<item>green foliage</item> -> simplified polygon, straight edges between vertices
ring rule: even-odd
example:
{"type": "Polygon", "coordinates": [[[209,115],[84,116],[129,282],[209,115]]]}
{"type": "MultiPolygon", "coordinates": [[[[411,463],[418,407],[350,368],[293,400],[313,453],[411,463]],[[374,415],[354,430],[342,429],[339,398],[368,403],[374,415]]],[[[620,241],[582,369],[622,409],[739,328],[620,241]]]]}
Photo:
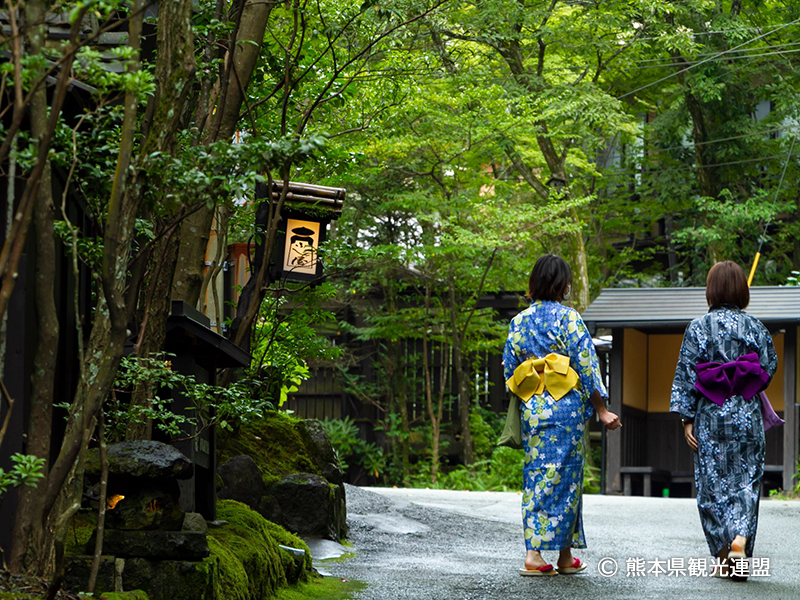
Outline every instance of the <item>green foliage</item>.
{"type": "Polygon", "coordinates": [[[378,479],[385,469],[386,461],[383,450],[372,443],[368,443],[359,436],[359,430],[357,426],[349,416],[342,419],[323,419],[322,424],[339,459],[342,470],[346,473],[352,464],[358,464],[364,471],[378,479]]]}
{"type": "Polygon", "coordinates": [[[459,490],[482,491],[518,491],[522,489],[522,468],[524,460],[524,451],[505,447],[497,447],[488,459],[479,460],[470,467],[460,465],[440,476],[436,484],[425,483],[426,487],[433,486],[438,488],[459,490]]]}
{"type": "Polygon", "coordinates": [[[132,389],[139,384],[147,384],[154,392],[150,406],[132,405],[119,399],[119,395],[114,393],[107,403],[110,439],[121,439],[129,423],[151,419],[157,428],[169,435],[179,435],[183,424],[191,422],[202,427],[207,427],[215,424],[224,430],[232,430],[234,423],[245,423],[263,416],[265,411],[274,408],[269,400],[253,397],[252,391],[246,380],[236,382],[226,387],[198,382],[195,377],[182,374],[172,369],[170,354],[147,358],[123,357],[115,383],[115,388],[120,392],[132,389]],[[190,402],[192,414],[188,415],[174,412],[169,408],[174,394],[179,394],[190,402]]]}
{"type": "Polygon", "coordinates": [[[590,444],[589,449],[590,455],[587,459],[585,464],[583,484],[583,489],[584,493],[597,494],[601,492],[600,485],[600,480],[601,470],[599,466],[602,462],[601,447],[597,445],[591,446],[590,444]]]}
{"type": "Polygon", "coordinates": [[[105,592],[99,596],[99,600],[149,600],[148,594],[141,590],[132,590],[134,591],[116,592],[105,592]]]}
{"type": "Polygon", "coordinates": [[[260,309],[260,317],[256,325],[252,353],[255,359],[250,369],[253,383],[260,386],[262,394],[273,398],[279,407],[284,404],[289,394],[297,391],[302,382],[310,376],[308,361],[333,361],[341,355],[341,349],[333,345],[329,336],[336,330],[335,314],[322,306],[334,296],[335,290],[328,284],[324,283],[313,288],[299,288],[286,294],[279,292],[267,296],[260,309]]]}
{"type": "Polygon", "coordinates": [[[796,463],[796,472],[793,478],[795,482],[791,490],[773,489],[769,491],[769,496],[771,499],[782,500],[796,500],[800,499],[800,458],[796,463]]]}
{"type": "Polygon", "coordinates": [[[10,457],[13,465],[7,473],[0,467],[0,497],[10,489],[21,486],[26,486],[35,488],[44,476],[42,471],[45,461],[32,455],[24,455],[20,453],[15,453],[10,457]]]}
{"type": "Polygon", "coordinates": [[[495,450],[498,437],[496,431],[502,431],[503,423],[503,416],[478,406],[474,406],[470,412],[470,419],[469,423],[474,445],[474,450],[477,460],[486,460],[491,459],[495,450]]]}

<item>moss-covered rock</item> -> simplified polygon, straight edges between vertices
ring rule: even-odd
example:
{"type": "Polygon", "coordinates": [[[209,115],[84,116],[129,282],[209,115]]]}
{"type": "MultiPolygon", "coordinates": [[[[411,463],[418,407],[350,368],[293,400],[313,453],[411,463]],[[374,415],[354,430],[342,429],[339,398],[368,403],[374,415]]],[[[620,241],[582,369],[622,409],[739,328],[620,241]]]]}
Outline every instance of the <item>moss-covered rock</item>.
{"type": "Polygon", "coordinates": [[[218,518],[227,521],[227,525],[209,530],[209,548],[211,553],[205,564],[219,568],[219,575],[216,581],[215,598],[229,600],[261,600],[273,596],[278,588],[294,582],[307,580],[311,567],[311,555],[303,541],[276,525],[271,523],[242,503],[224,499],[218,503],[218,518]],[[299,566],[290,552],[280,549],[279,544],[305,550],[304,560],[299,566]]]}
{"type": "Polygon", "coordinates": [[[287,475],[300,472],[322,475],[320,468],[315,463],[309,450],[314,443],[304,425],[303,421],[274,410],[258,421],[240,427],[234,434],[229,434],[219,440],[220,451],[219,465],[236,456],[243,455],[250,456],[258,466],[265,484],[271,485],[287,475]]]}
{"type": "Polygon", "coordinates": [[[299,420],[274,410],[261,419],[245,426],[220,442],[219,474],[223,483],[217,487],[221,497],[245,503],[266,518],[300,535],[327,538],[337,541],[347,536],[345,492],[340,464],[320,422],[299,420]]]}
{"type": "Polygon", "coordinates": [[[258,507],[259,512],[266,518],[277,523],[291,531],[307,537],[315,537],[331,539],[337,541],[346,536],[346,518],[344,488],[330,483],[321,476],[305,473],[297,473],[285,477],[269,488],[258,507]]]}

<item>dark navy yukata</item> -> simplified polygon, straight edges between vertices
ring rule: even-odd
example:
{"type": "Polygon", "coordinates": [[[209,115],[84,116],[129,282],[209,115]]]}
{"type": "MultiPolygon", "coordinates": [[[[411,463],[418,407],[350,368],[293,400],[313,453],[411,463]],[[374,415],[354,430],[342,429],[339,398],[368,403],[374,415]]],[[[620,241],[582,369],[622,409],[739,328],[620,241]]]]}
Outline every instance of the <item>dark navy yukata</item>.
{"type": "Polygon", "coordinates": [[[708,399],[695,386],[697,364],[707,362],[727,363],[751,352],[757,353],[762,367],[772,378],[777,366],[777,358],[770,333],[759,320],[738,308],[725,306],[711,310],[705,315],[691,322],[685,333],[672,388],[670,410],[688,419],[694,419],[694,435],[699,443],[694,462],[698,506],[701,522],[710,551],[714,555],[730,544],[737,534],[747,538],[746,555],[752,556],[756,533],[759,500],[765,453],[764,430],[759,395],[747,401],[741,396],[732,396],[719,406],[708,399]]]}

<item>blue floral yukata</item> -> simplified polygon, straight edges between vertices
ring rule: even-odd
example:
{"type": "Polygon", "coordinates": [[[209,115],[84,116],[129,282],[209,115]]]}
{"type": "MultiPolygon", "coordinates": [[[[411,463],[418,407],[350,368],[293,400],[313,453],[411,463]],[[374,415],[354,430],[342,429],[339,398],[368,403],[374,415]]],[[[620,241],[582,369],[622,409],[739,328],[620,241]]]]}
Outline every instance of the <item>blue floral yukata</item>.
{"type": "Polygon", "coordinates": [[[738,308],[726,306],[710,310],[707,314],[691,322],[685,333],[672,388],[670,410],[688,419],[694,419],[694,435],[698,443],[698,450],[694,456],[694,464],[699,515],[710,551],[714,555],[730,544],[736,535],[747,537],[746,554],[752,556],[757,524],[761,482],[765,455],[765,439],[759,395],[747,401],[741,396],[732,396],[720,407],[704,396],[694,385],[697,378],[696,364],[706,362],[726,363],[750,352],[757,352],[762,367],[772,378],[777,366],[777,359],[770,333],[759,320],[738,308]]]}
{"type": "Polygon", "coordinates": [[[569,357],[571,366],[579,375],[579,387],[571,390],[556,402],[547,390],[520,403],[521,429],[525,458],[523,476],[522,514],[526,549],[539,551],[586,547],[582,521],[582,492],[584,468],[584,431],[586,422],[594,412],[590,398],[595,389],[607,399],[592,338],[577,311],[552,301],[534,301],[531,306],[512,319],[503,357],[506,381],[510,378],[519,364],[532,357],[541,358],[552,352],[569,357]]]}

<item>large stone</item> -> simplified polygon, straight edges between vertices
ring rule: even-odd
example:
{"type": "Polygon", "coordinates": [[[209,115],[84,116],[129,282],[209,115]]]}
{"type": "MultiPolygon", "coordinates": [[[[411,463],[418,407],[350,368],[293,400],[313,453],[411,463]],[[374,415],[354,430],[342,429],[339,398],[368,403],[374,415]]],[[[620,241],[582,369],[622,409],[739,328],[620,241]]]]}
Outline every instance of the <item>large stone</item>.
{"type": "MultiPolygon", "coordinates": [[[[144,440],[135,440],[113,444],[108,447],[109,473],[113,476],[120,476],[153,479],[189,479],[193,473],[193,466],[189,459],[174,447],[161,442],[144,440]]],[[[91,476],[99,476],[100,472],[99,450],[95,448],[88,453],[86,464],[86,473],[91,476]]]]}
{"type": "MultiPolygon", "coordinates": [[[[91,555],[66,555],[65,560],[65,573],[62,587],[76,592],[86,590],[88,585],[93,558],[91,555]]],[[[115,588],[115,556],[101,556],[95,590],[98,594],[104,592],[113,592],[115,588]]]]}
{"type": "Polygon", "coordinates": [[[262,499],[258,510],[266,518],[303,537],[318,537],[338,541],[346,536],[346,511],[343,487],[329,483],[326,479],[317,475],[305,473],[290,474],[269,488],[267,493],[262,499]]]}
{"type": "Polygon", "coordinates": [[[214,595],[215,580],[218,576],[218,568],[214,561],[195,562],[180,560],[152,560],[141,558],[126,559],[123,575],[123,589],[140,589],[146,591],[150,600],[223,600],[214,595]]]}
{"type": "Polygon", "coordinates": [[[327,539],[315,538],[306,538],[305,541],[315,562],[339,558],[348,553],[354,551],[339,543],[327,539]]]}
{"type": "MultiPolygon", "coordinates": [[[[205,558],[209,555],[209,549],[206,534],[199,532],[161,531],[123,531],[110,529],[104,531],[103,544],[103,553],[124,558],[147,558],[197,560],[205,558]]],[[[94,548],[95,538],[94,534],[89,543],[90,548],[94,548]]]]}
{"type": "Polygon", "coordinates": [[[324,477],[331,483],[341,486],[343,483],[343,474],[339,460],[327,434],[320,421],[313,419],[308,419],[302,422],[308,436],[307,448],[315,465],[317,466],[324,477]]]}
{"type": "Polygon", "coordinates": [[[231,499],[244,503],[254,510],[258,509],[262,498],[267,490],[262,478],[262,474],[254,460],[250,456],[243,455],[234,457],[218,467],[218,473],[224,482],[218,493],[218,499],[231,499]]]}
{"type": "Polygon", "coordinates": [[[206,533],[208,530],[208,524],[205,518],[199,513],[193,512],[189,512],[185,514],[182,526],[182,531],[187,532],[199,532],[206,533]]]}

